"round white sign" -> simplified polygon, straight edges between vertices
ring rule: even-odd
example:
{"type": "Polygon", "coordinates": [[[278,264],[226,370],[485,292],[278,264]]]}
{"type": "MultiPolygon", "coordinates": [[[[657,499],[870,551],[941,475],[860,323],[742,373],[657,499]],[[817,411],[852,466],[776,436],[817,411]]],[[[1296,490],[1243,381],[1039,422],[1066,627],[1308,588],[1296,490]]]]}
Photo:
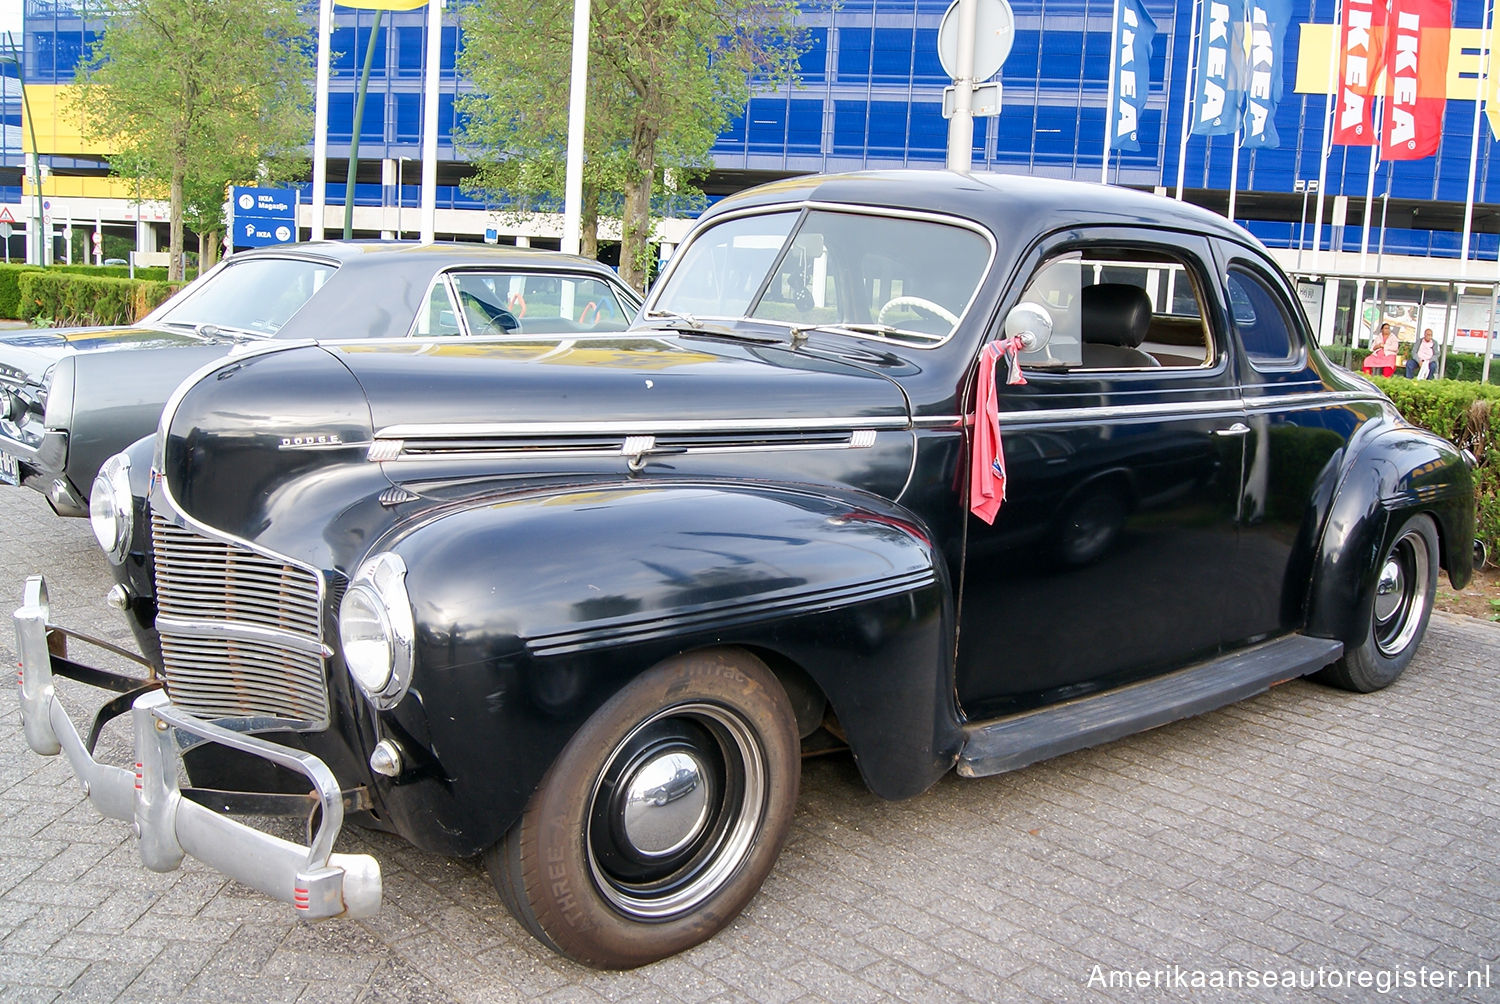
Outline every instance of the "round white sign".
{"type": "MultiPolygon", "coordinates": [[[[1007,0],[974,0],[978,5],[974,46],[974,80],[986,80],[999,71],[1013,44],[1015,32],[1015,22],[1012,9],[1007,0]]],[[[959,21],[958,12],[959,0],[954,0],[942,18],[938,35],[938,54],[941,65],[950,77],[957,78],[959,21]]]]}

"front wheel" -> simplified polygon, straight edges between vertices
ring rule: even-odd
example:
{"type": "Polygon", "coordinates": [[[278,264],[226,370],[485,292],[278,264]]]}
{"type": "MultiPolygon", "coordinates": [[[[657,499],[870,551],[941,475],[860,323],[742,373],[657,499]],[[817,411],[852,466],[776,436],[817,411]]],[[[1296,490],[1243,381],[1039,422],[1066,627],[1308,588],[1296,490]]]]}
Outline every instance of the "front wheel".
{"type": "Polygon", "coordinates": [[[798,791],[799,755],[795,715],[779,682],[759,660],[740,652],[712,651],[673,658],[644,673],[598,710],[573,737],[546,774],[519,821],[486,855],[486,863],[503,902],[534,936],[571,959],[600,968],[628,968],[655,961],[701,943],[728,924],[755,894],[773,865],[790,826],[798,791]]]}
{"type": "Polygon", "coordinates": [[[1424,635],[1435,597],[1439,563],[1437,529],[1431,517],[1419,514],[1409,518],[1400,529],[1378,566],[1375,581],[1360,602],[1368,606],[1371,625],[1360,644],[1349,647],[1340,661],[1317,675],[1321,680],[1352,691],[1371,692],[1392,684],[1409,664],[1424,635]]]}

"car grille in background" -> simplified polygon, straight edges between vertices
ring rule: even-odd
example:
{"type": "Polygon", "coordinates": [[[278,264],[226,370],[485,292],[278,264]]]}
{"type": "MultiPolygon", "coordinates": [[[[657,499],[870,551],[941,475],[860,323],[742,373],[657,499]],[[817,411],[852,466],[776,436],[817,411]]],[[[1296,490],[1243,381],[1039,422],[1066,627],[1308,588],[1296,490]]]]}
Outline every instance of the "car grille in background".
{"type": "Polygon", "coordinates": [[[167,690],[173,702],[187,712],[206,718],[273,717],[326,725],[329,715],[324,660],[320,655],[321,631],[318,576],[309,571],[238,545],[211,539],[152,515],[159,628],[167,690]]]}

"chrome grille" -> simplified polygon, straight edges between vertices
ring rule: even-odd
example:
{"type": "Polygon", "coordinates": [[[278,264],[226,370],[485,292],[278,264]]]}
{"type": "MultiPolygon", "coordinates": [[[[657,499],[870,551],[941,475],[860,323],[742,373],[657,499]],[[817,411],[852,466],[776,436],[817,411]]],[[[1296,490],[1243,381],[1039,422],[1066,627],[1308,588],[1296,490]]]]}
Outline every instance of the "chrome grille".
{"type": "Polygon", "coordinates": [[[233,543],[212,539],[152,515],[159,628],[167,689],[173,701],[188,712],[207,718],[269,717],[325,724],[329,714],[324,661],[317,652],[321,648],[320,582],[314,573],[233,543]]]}

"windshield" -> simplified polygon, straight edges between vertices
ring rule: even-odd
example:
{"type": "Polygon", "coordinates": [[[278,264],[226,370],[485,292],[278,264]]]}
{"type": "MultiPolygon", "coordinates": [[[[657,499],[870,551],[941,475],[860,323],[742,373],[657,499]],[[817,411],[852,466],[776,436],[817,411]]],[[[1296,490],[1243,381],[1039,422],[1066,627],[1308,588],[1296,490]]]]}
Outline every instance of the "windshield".
{"type": "Polygon", "coordinates": [[[712,227],[691,240],[646,315],[676,314],[694,318],[751,318],[804,326],[849,327],[864,334],[926,342],[941,341],[951,334],[976,291],[990,260],[990,242],[981,234],[963,227],[928,220],[812,209],[802,215],[786,211],[732,219],[712,227]]]}
{"type": "Polygon", "coordinates": [[[205,282],[199,283],[181,300],[172,302],[152,320],[158,323],[193,326],[208,324],[230,329],[273,335],[319,290],[336,269],[330,264],[296,259],[258,258],[228,264],[205,282]]]}

